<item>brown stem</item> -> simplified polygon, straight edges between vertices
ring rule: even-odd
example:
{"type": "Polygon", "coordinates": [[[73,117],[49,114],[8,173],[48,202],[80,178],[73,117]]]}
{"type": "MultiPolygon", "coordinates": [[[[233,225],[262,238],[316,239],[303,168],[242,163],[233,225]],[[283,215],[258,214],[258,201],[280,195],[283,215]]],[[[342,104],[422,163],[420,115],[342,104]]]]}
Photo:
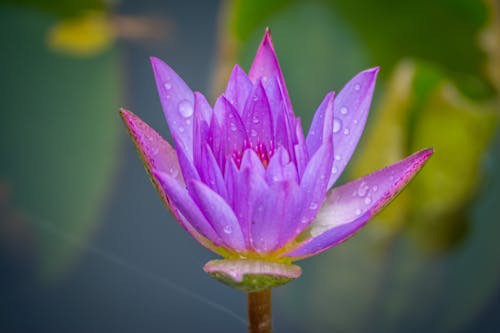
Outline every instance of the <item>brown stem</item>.
{"type": "Polygon", "coordinates": [[[272,304],[271,289],[267,289],[259,292],[250,292],[247,294],[248,306],[248,317],[249,321],[248,332],[251,333],[272,333],[272,304]]]}

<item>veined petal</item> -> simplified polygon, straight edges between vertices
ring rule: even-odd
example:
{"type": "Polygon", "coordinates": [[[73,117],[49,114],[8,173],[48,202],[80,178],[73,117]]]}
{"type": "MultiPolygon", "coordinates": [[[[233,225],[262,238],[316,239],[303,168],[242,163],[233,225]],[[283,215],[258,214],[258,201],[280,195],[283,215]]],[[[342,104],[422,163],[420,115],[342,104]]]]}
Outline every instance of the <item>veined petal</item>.
{"type": "Polygon", "coordinates": [[[332,140],[333,122],[334,100],[334,91],[327,94],[315,113],[306,139],[306,144],[310,155],[313,155],[326,140],[332,140]]]}
{"type": "Polygon", "coordinates": [[[180,184],[172,177],[165,173],[159,171],[153,170],[153,173],[156,179],[158,179],[161,186],[173,204],[174,209],[178,209],[185,219],[180,220],[179,222],[183,223],[185,228],[188,229],[188,224],[194,228],[199,233],[212,242],[217,246],[224,246],[222,239],[218,236],[210,224],[195,203],[184,186],[180,184]]]}
{"type": "Polygon", "coordinates": [[[192,91],[182,79],[166,64],[158,58],[150,57],[156,81],[158,91],[165,116],[172,136],[176,135],[185,148],[187,157],[192,160],[193,139],[192,130],[192,121],[194,106],[194,96],[192,91]]]}
{"type": "Polygon", "coordinates": [[[331,190],[328,194],[326,200],[323,204],[316,220],[304,231],[309,238],[285,255],[297,260],[317,254],[342,242],[351,236],[363,226],[391,200],[395,197],[420,169],[432,154],[433,149],[424,149],[390,166],[331,190]]]}
{"type": "Polygon", "coordinates": [[[259,80],[274,77],[278,78],[279,85],[286,104],[287,110],[289,112],[293,115],[292,107],[283,76],[273,45],[270,30],[267,28],[252,64],[248,76],[255,85],[259,80]]]}
{"type": "Polygon", "coordinates": [[[239,65],[235,65],[232,72],[227,85],[224,95],[229,102],[236,108],[241,115],[248,97],[252,88],[252,83],[245,73],[239,65]]]}
{"type": "Polygon", "coordinates": [[[179,183],[184,184],[176,152],[167,141],[162,138],[157,132],[144,122],[137,116],[128,110],[127,110],[121,108],[120,113],[122,118],[137,149],[148,172],[152,175],[152,170],[154,169],[168,174],[176,179],[179,183]]]}
{"type": "Polygon", "coordinates": [[[245,241],[237,218],[232,209],[223,198],[204,184],[198,181],[191,181],[191,185],[190,190],[195,199],[204,215],[212,226],[213,228],[226,245],[239,252],[243,252],[246,250],[245,241]]]}
{"type": "Polygon", "coordinates": [[[328,188],[332,186],[341,174],[349,161],[355,149],[363,131],[369,111],[379,68],[375,67],[361,72],[349,81],[335,98],[334,106],[333,138],[335,149],[335,158],[329,183],[328,188]]]}

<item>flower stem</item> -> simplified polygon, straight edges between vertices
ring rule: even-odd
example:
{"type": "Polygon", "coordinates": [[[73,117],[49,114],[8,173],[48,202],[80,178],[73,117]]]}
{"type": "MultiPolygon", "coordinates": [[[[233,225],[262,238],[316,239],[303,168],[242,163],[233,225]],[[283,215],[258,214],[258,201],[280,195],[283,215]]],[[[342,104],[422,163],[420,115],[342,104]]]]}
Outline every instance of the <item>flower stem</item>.
{"type": "Polygon", "coordinates": [[[271,288],[265,290],[257,292],[250,292],[247,294],[248,306],[248,318],[249,322],[248,331],[250,333],[272,333],[272,305],[271,288]]]}

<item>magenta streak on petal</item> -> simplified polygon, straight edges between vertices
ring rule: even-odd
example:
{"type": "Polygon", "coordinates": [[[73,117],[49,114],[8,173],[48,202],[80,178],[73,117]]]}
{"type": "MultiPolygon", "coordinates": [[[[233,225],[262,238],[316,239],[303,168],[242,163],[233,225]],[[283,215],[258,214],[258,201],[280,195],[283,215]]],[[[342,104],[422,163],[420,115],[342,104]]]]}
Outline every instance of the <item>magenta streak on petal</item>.
{"type": "Polygon", "coordinates": [[[162,187],[173,204],[174,207],[179,210],[181,214],[185,217],[185,221],[189,221],[193,228],[202,235],[218,246],[224,246],[222,239],[217,235],[212,227],[190,196],[185,186],[181,185],[172,177],[165,173],[153,170],[153,173],[156,179],[158,179],[162,187]]]}
{"type": "Polygon", "coordinates": [[[327,94],[315,113],[306,139],[306,143],[309,155],[313,155],[326,140],[332,140],[333,123],[334,101],[334,91],[327,94]]]}
{"type": "Polygon", "coordinates": [[[257,84],[259,80],[273,77],[277,77],[287,107],[286,109],[293,115],[292,107],[283,76],[273,45],[269,29],[267,29],[258,49],[249,72],[248,76],[253,83],[257,84]]]}
{"type": "Polygon", "coordinates": [[[231,248],[239,252],[243,252],[247,250],[242,232],[237,218],[232,209],[223,198],[204,184],[195,180],[191,180],[190,192],[198,206],[213,228],[222,240],[231,248]]]}
{"type": "Polygon", "coordinates": [[[329,192],[316,220],[310,226],[307,231],[311,237],[285,255],[296,260],[303,259],[328,249],[346,240],[359,230],[371,218],[393,199],[421,168],[433,153],[433,149],[424,149],[390,166],[358,179],[354,181],[333,189],[329,192]]]}
{"type": "Polygon", "coordinates": [[[246,129],[250,146],[255,150],[262,153],[261,160],[265,159],[268,161],[274,150],[272,117],[269,103],[262,84],[259,82],[254,86],[245,106],[242,116],[242,120],[246,129]]]}
{"type": "Polygon", "coordinates": [[[376,67],[359,73],[347,83],[334,100],[334,111],[333,134],[335,153],[335,158],[329,183],[328,188],[330,188],[340,176],[350,159],[355,149],[363,131],[369,111],[379,68],[376,67]]]}
{"type": "Polygon", "coordinates": [[[193,134],[192,136],[192,123],[194,104],[194,96],[192,91],[182,79],[166,64],[158,58],[150,57],[156,81],[158,91],[165,116],[171,132],[172,136],[176,136],[186,149],[186,156],[192,161],[193,134]]]}
{"type": "Polygon", "coordinates": [[[252,88],[252,83],[245,73],[239,65],[235,65],[232,72],[227,85],[224,95],[226,98],[235,108],[241,114],[244,108],[247,99],[249,95],[252,88]]]}

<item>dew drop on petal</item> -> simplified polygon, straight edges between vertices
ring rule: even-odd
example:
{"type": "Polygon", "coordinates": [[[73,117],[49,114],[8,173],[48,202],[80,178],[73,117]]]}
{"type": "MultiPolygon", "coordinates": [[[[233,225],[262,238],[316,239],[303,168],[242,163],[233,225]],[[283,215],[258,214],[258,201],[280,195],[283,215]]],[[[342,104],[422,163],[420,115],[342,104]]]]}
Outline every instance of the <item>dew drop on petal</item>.
{"type": "Polygon", "coordinates": [[[237,129],[236,125],[233,123],[231,123],[230,127],[231,131],[235,132],[237,129]]]}
{"type": "Polygon", "coordinates": [[[358,120],[356,119],[354,119],[353,122],[355,125],[358,124],[358,120]]]}
{"type": "Polygon", "coordinates": [[[364,200],[364,203],[367,205],[371,204],[372,200],[371,197],[367,196],[364,200]]]}
{"type": "Polygon", "coordinates": [[[335,117],[333,120],[333,133],[338,133],[342,127],[342,121],[339,119],[335,117]]]}
{"type": "Polygon", "coordinates": [[[302,224],[305,224],[309,222],[309,219],[306,217],[302,217],[300,221],[302,224]]]}
{"type": "Polygon", "coordinates": [[[345,136],[346,135],[349,135],[350,131],[348,128],[345,128],[343,132],[345,136]]]}
{"type": "Polygon", "coordinates": [[[363,197],[366,195],[369,189],[369,186],[364,182],[362,182],[359,187],[357,192],[358,196],[363,197]]]}
{"type": "Polygon", "coordinates": [[[348,113],[348,108],[344,106],[340,108],[340,113],[345,115],[346,114],[348,113]]]}
{"type": "Polygon", "coordinates": [[[176,168],[171,167],[169,170],[170,175],[175,178],[178,174],[178,169],[176,168]]]}
{"type": "Polygon", "coordinates": [[[309,206],[309,209],[314,210],[318,208],[318,204],[315,202],[311,202],[309,206]]]}
{"type": "Polygon", "coordinates": [[[170,82],[166,82],[165,84],[164,82],[164,87],[166,90],[170,90],[172,88],[172,84],[170,82]]]}
{"type": "Polygon", "coordinates": [[[229,225],[227,225],[223,227],[223,231],[227,234],[231,234],[232,232],[232,227],[229,225]]]}
{"type": "Polygon", "coordinates": [[[338,168],[334,166],[333,166],[332,170],[332,174],[336,174],[338,172],[338,168]]]}
{"type": "Polygon", "coordinates": [[[341,160],[341,156],[337,154],[336,153],[334,159],[338,161],[341,160]]]}
{"type": "Polygon", "coordinates": [[[184,117],[191,117],[193,113],[193,105],[187,100],[182,100],[178,105],[178,110],[180,114],[184,117]]]}
{"type": "Polygon", "coordinates": [[[184,126],[183,128],[182,126],[178,128],[179,132],[183,133],[185,129],[184,130],[184,126]]]}
{"type": "Polygon", "coordinates": [[[256,130],[252,129],[251,131],[251,135],[252,137],[256,137],[258,134],[258,132],[256,130]]]}
{"type": "Polygon", "coordinates": [[[355,214],[359,216],[361,213],[361,209],[357,208],[355,211],[355,214]]]}
{"type": "Polygon", "coordinates": [[[361,90],[360,89],[360,84],[355,84],[354,89],[357,91],[361,90]]]}
{"type": "Polygon", "coordinates": [[[155,156],[158,154],[159,150],[159,148],[157,147],[153,147],[151,150],[152,155],[155,156]]]}
{"type": "Polygon", "coordinates": [[[376,192],[378,190],[378,186],[376,185],[375,184],[372,188],[373,192],[376,192]]]}
{"type": "Polygon", "coordinates": [[[260,122],[258,117],[255,115],[252,117],[252,121],[254,124],[258,124],[260,122]]]}

